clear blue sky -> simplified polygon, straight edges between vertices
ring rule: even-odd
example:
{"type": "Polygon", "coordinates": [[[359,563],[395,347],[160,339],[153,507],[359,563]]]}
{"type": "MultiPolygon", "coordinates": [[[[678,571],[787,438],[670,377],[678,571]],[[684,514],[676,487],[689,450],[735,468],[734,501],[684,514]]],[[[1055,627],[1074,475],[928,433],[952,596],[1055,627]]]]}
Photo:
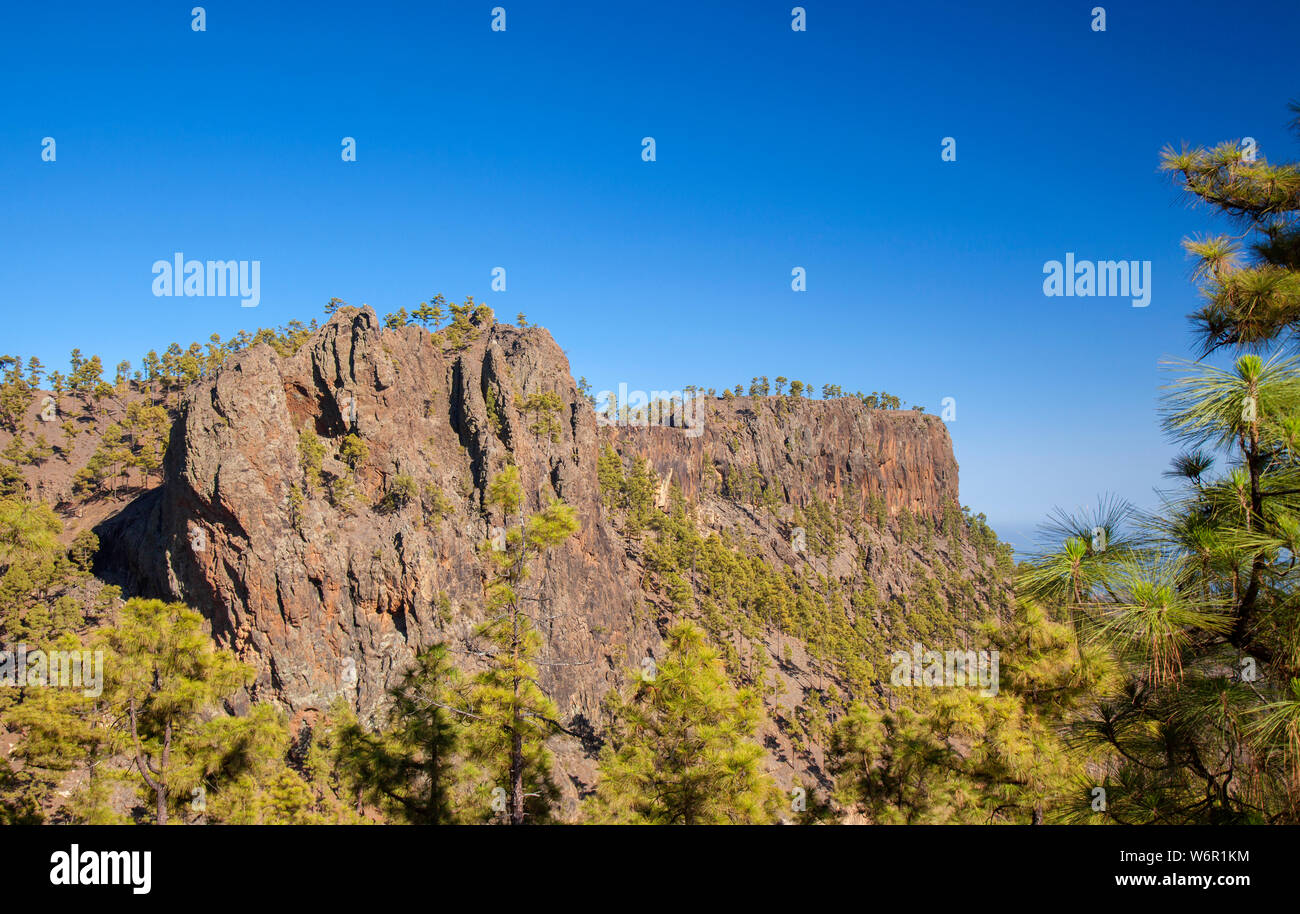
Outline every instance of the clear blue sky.
{"type": "Polygon", "coordinates": [[[1278,0],[1237,8],[1204,1],[1107,3],[1107,32],[1090,30],[1092,2],[806,3],[808,32],[791,32],[790,3],[576,3],[511,0],[442,4],[208,2],[205,33],[191,31],[190,3],[6,4],[0,24],[0,287],[6,315],[0,349],[63,367],[71,347],[137,363],[145,350],[318,315],[331,295],[387,312],[435,294],[486,299],[506,321],[520,311],[549,328],[594,388],[727,387],[759,373],[897,394],[934,412],[952,395],[963,501],[1007,531],[1110,491],[1148,505],[1171,452],[1155,423],[1160,357],[1191,354],[1186,315],[1196,304],[1179,238],[1218,226],[1206,210],[1190,210],[1156,168],[1162,145],[1254,137],[1270,159],[1297,155],[1284,103],[1300,91],[1294,39],[1300,32],[1300,3],[1278,0]],[[200,259],[260,259],[262,305],[242,310],[234,298],[154,298],[150,265],[179,251],[200,259]],[[1081,259],[1151,260],[1155,277],[1151,306],[1133,309],[1125,298],[1044,298],[1042,264],[1072,251],[1081,259]],[[790,291],[791,267],[807,269],[808,292],[790,291]],[[506,6],[507,31],[490,31],[490,8],[506,6]],[[490,292],[490,270],[507,268],[508,291],[490,292]],[[341,162],[342,137],[356,137],[358,162],[341,162]],[[657,162],[641,162],[641,137],[656,138],[657,162]],[[957,139],[957,162],[940,161],[942,137],[957,139]],[[44,136],[57,139],[57,162],[40,161],[44,136]]]}

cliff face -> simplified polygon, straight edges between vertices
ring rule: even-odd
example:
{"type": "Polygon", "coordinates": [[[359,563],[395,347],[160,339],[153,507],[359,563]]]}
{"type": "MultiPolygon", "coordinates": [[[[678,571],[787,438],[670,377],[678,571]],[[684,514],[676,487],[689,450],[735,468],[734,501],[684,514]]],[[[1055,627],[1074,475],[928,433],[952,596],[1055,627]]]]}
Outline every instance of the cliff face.
{"type": "MultiPolygon", "coordinates": [[[[546,331],[485,323],[459,349],[415,326],[384,330],[369,309],[344,309],[292,356],[281,358],[265,344],[240,353],[187,391],[168,446],[163,484],[100,525],[99,571],[128,593],[183,600],[209,617],[215,637],[258,670],[250,698],[278,701],[300,722],[310,722],[341,696],[372,721],[384,707],[385,695],[419,650],[438,641],[463,649],[483,615],[484,563],[478,549],[501,518],[484,506],[484,487],[511,461],[519,466],[530,512],[557,497],[574,506],[582,531],[535,566],[524,596],[546,609],[543,682],[572,734],[554,741],[567,812],[593,779],[602,699],[643,657],[656,655],[671,611],[643,565],[643,542],[603,507],[597,468],[599,447],[611,443],[629,460],[644,456],[658,473],[660,504],[677,485],[702,529],[736,534],[766,561],[837,581],[849,595],[865,583],[888,596],[905,594],[921,567],[939,574],[985,568],[985,559],[954,538],[930,552],[896,544],[891,515],[939,516],[957,498],[957,469],[946,430],[938,419],[914,413],[868,410],[856,401],[710,400],[701,430],[674,428],[603,428],[572,380],[566,358],[546,331]],[[792,546],[792,527],[802,511],[824,502],[860,520],[820,552],[792,546]],[[305,429],[323,445],[320,488],[305,474],[300,439],[305,429]],[[385,493],[409,479],[418,494],[404,504],[385,503],[385,493]],[[349,466],[343,444],[350,434],[364,442],[368,452],[349,466]],[[559,408],[536,408],[543,395],[559,408]]],[[[781,781],[821,779],[821,749],[792,734],[800,702],[828,679],[800,643],[767,630],[745,637],[766,644],[779,687],[769,701],[775,722],[764,735],[781,781]]],[[[984,586],[976,596],[987,605],[993,594],[984,586]]]]}
{"type": "Polygon", "coordinates": [[[259,670],[252,697],[276,699],[307,720],[342,695],[366,717],[380,709],[385,692],[419,649],[439,640],[459,645],[482,619],[483,563],[477,549],[500,519],[482,508],[484,486],[512,459],[520,468],[529,510],[558,496],[575,508],[582,531],[536,567],[527,594],[552,610],[543,682],[575,731],[594,718],[601,698],[658,637],[639,611],[638,587],[621,543],[602,520],[596,484],[596,419],[574,387],[564,356],[545,330],[486,326],[463,351],[446,352],[418,326],[383,331],[371,310],[336,315],[309,344],[285,360],[263,345],[234,357],[213,379],[190,388],[166,454],[165,484],[101,527],[101,564],[133,593],[160,594],[187,601],[212,620],[214,635],[259,670]],[[311,428],[324,445],[323,478],[352,479],[338,452],[344,435],[355,431],[370,451],[356,471],[351,507],[306,488],[299,453],[300,431],[311,428]],[[557,392],[563,405],[552,434],[533,434],[534,417],[520,414],[515,397],[557,392]],[[398,476],[413,478],[421,496],[397,510],[375,509],[398,476]],[[295,509],[295,484],[306,495],[295,509]]]}
{"type": "Polygon", "coordinates": [[[867,409],[857,399],[809,400],[740,397],[728,399],[710,398],[689,416],[690,428],[664,425],[608,424],[599,432],[626,459],[644,458],[662,481],[658,500],[664,505],[669,487],[677,486],[696,509],[702,531],[736,532],[768,561],[802,567],[855,588],[866,572],[887,599],[906,594],[915,579],[915,562],[936,573],[942,565],[966,575],[984,565],[973,549],[947,538],[937,544],[937,557],[898,542],[897,516],[905,514],[935,522],[958,504],[958,469],[947,430],[940,418],[917,412],[867,409]],[[797,540],[805,512],[817,503],[832,507],[840,519],[863,518],[865,524],[845,523],[831,548],[816,550],[797,540]]]}
{"type": "Polygon", "coordinates": [[[958,498],[958,470],[946,426],[936,417],[912,411],[869,410],[853,397],[823,401],[743,397],[734,399],[706,398],[700,410],[691,410],[692,427],[613,425],[603,432],[615,440],[621,452],[645,457],[692,501],[707,493],[731,494],[728,479],[755,469],[765,484],[777,487],[779,500],[791,506],[807,506],[814,497],[826,502],[845,502],[858,513],[866,512],[872,495],[882,500],[891,516],[904,509],[915,514],[937,515],[958,498]]]}

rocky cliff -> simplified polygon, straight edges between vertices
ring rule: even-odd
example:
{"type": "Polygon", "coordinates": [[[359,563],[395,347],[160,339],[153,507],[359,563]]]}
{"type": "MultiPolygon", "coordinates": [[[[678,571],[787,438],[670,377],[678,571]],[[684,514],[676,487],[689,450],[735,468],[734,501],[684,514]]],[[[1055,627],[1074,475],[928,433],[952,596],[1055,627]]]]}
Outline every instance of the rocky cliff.
{"type": "MultiPolygon", "coordinates": [[[[602,502],[597,466],[603,443],[654,468],[662,506],[675,486],[703,530],[728,531],[776,567],[798,568],[852,591],[869,583],[889,596],[905,594],[918,574],[978,571],[970,612],[986,616],[1000,599],[989,560],[955,535],[929,550],[898,543],[898,516],[938,519],[957,501],[957,468],[944,425],[932,416],[865,409],[858,401],[711,400],[702,435],[679,428],[604,428],[575,386],[564,355],[546,331],[484,322],[457,344],[415,326],[384,330],[372,310],[346,308],[288,358],[261,344],[231,357],[215,375],[188,388],[168,445],[162,484],[98,526],[101,574],[130,593],[184,600],[210,618],[214,636],[258,670],[250,699],[273,699],[308,724],[340,696],[371,720],[383,709],[386,691],[421,648],[438,641],[464,645],[482,616],[484,573],[479,548],[497,520],[484,504],[485,485],[511,461],[520,467],[529,510],[558,497],[575,508],[582,531],[534,570],[528,595],[549,608],[543,685],[554,698],[572,735],[557,738],[555,747],[568,811],[593,777],[602,698],[640,658],[654,655],[672,610],[644,566],[644,546],[602,502]],[[804,511],[828,504],[850,522],[820,550],[792,545],[792,530],[804,511]],[[303,439],[321,444],[318,472],[305,468],[303,439]],[[366,446],[360,457],[346,445],[358,439],[366,446]]],[[[816,678],[806,646],[767,629],[744,637],[769,644],[780,689],[770,699],[775,722],[765,736],[782,781],[820,775],[820,748],[793,734],[798,707],[812,689],[827,688],[825,666],[816,678]]],[[[877,608],[871,625],[889,621],[877,608]]]]}
{"type": "Polygon", "coordinates": [[[764,486],[775,486],[781,503],[805,507],[815,498],[825,502],[845,503],[857,513],[866,512],[873,496],[882,500],[891,517],[903,509],[919,515],[940,516],[946,506],[958,500],[958,469],[946,426],[936,417],[913,411],[866,409],[855,397],[815,401],[780,397],[704,398],[699,408],[682,409],[694,426],[638,425],[633,421],[607,426],[623,452],[645,457],[692,501],[707,493],[729,495],[727,482],[755,471],[764,486]]]}
{"type": "Polygon", "coordinates": [[[212,620],[214,635],[259,670],[252,698],[274,698],[308,721],[341,695],[369,717],[381,707],[386,689],[418,650],[436,641],[459,643],[482,618],[483,563],[477,547],[488,538],[492,519],[482,504],[486,482],[504,468],[508,454],[520,468],[531,509],[556,496],[576,508],[582,531],[535,570],[535,597],[553,608],[545,683],[574,731],[581,731],[608,689],[621,681],[628,657],[643,657],[655,635],[644,614],[625,550],[601,519],[595,472],[596,420],[576,391],[565,358],[545,330],[484,326],[463,350],[449,351],[418,326],[384,331],[371,310],[337,314],[308,345],[284,360],[262,345],[234,358],[209,382],[190,389],[168,447],[164,485],[100,528],[103,567],[132,593],[160,594],[187,601],[212,620]],[[298,442],[305,427],[325,445],[322,480],[355,480],[346,498],[304,483],[298,442]],[[534,434],[515,397],[557,392],[565,406],[552,434],[534,434]],[[414,479],[420,497],[390,510],[376,507],[399,475],[414,479]],[[354,472],[340,460],[339,447],[349,432],[364,439],[369,454],[354,472]]]}

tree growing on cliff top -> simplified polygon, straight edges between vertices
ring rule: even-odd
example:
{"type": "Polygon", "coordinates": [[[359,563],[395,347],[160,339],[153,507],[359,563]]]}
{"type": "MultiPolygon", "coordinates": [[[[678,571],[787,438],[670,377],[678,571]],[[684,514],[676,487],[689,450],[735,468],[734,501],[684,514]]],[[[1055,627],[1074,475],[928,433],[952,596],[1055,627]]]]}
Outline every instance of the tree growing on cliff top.
{"type": "Polygon", "coordinates": [[[445,302],[442,296],[438,295],[430,302],[423,302],[410,316],[426,329],[430,329],[430,324],[435,331],[444,318],[444,310],[442,306],[445,302]]]}

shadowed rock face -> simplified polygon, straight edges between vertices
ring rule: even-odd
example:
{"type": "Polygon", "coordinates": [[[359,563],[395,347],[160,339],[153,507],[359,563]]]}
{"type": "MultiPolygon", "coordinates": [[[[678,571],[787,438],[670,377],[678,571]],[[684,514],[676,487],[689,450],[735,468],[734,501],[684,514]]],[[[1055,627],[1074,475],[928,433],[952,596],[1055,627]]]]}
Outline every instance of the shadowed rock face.
{"type": "MultiPolygon", "coordinates": [[[[545,329],[483,324],[460,350],[415,325],[386,331],[369,308],[339,311],[298,353],[284,359],[264,344],[233,356],[216,375],[189,388],[167,452],[163,485],[100,525],[99,572],[131,593],[182,600],[205,613],[217,639],[258,671],[249,698],[275,700],[290,711],[295,723],[310,722],[341,696],[372,721],[384,707],[385,695],[419,650],[439,640],[462,650],[482,617],[484,573],[479,547],[502,518],[482,503],[486,484],[511,460],[520,467],[529,512],[558,497],[574,507],[582,531],[539,563],[523,590],[546,637],[541,678],[573,734],[554,741],[566,813],[595,774],[592,733],[600,728],[599,702],[644,657],[658,655],[664,601],[642,591],[641,549],[602,514],[597,470],[598,442],[612,441],[625,456],[646,455],[666,484],[679,485],[707,528],[742,530],[770,562],[812,562],[825,575],[856,582],[865,565],[886,594],[907,588],[912,554],[872,568],[870,555],[887,536],[882,530],[846,537],[837,554],[814,559],[790,552],[784,516],[811,500],[848,500],[864,515],[869,499],[882,498],[889,511],[936,515],[957,498],[957,468],[945,426],[932,416],[868,410],[856,401],[711,400],[702,435],[669,428],[598,430],[596,416],[573,382],[566,358],[545,329]],[[728,473],[755,467],[777,494],[781,510],[760,512],[726,490],[728,473]],[[323,479],[349,481],[350,498],[308,487],[298,447],[305,428],[324,444],[323,479]],[[400,508],[379,507],[397,478],[410,476],[420,494],[400,508]],[[354,470],[343,462],[339,446],[351,432],[363,439],[369,452],[354,470]],[[560,408],[544,416],[520,407],[533,394],[557,394],[560,408]]],[[[780,751],[779,780],[820,765],[820,750],[799,760],[780,732],[764,735],[780,751]]],[[[788,703],[809,687],[811,673],[785,673],[788,703]]],[[[956,567],[975,563],[972,555],[943,554],[956,567]]]]}

